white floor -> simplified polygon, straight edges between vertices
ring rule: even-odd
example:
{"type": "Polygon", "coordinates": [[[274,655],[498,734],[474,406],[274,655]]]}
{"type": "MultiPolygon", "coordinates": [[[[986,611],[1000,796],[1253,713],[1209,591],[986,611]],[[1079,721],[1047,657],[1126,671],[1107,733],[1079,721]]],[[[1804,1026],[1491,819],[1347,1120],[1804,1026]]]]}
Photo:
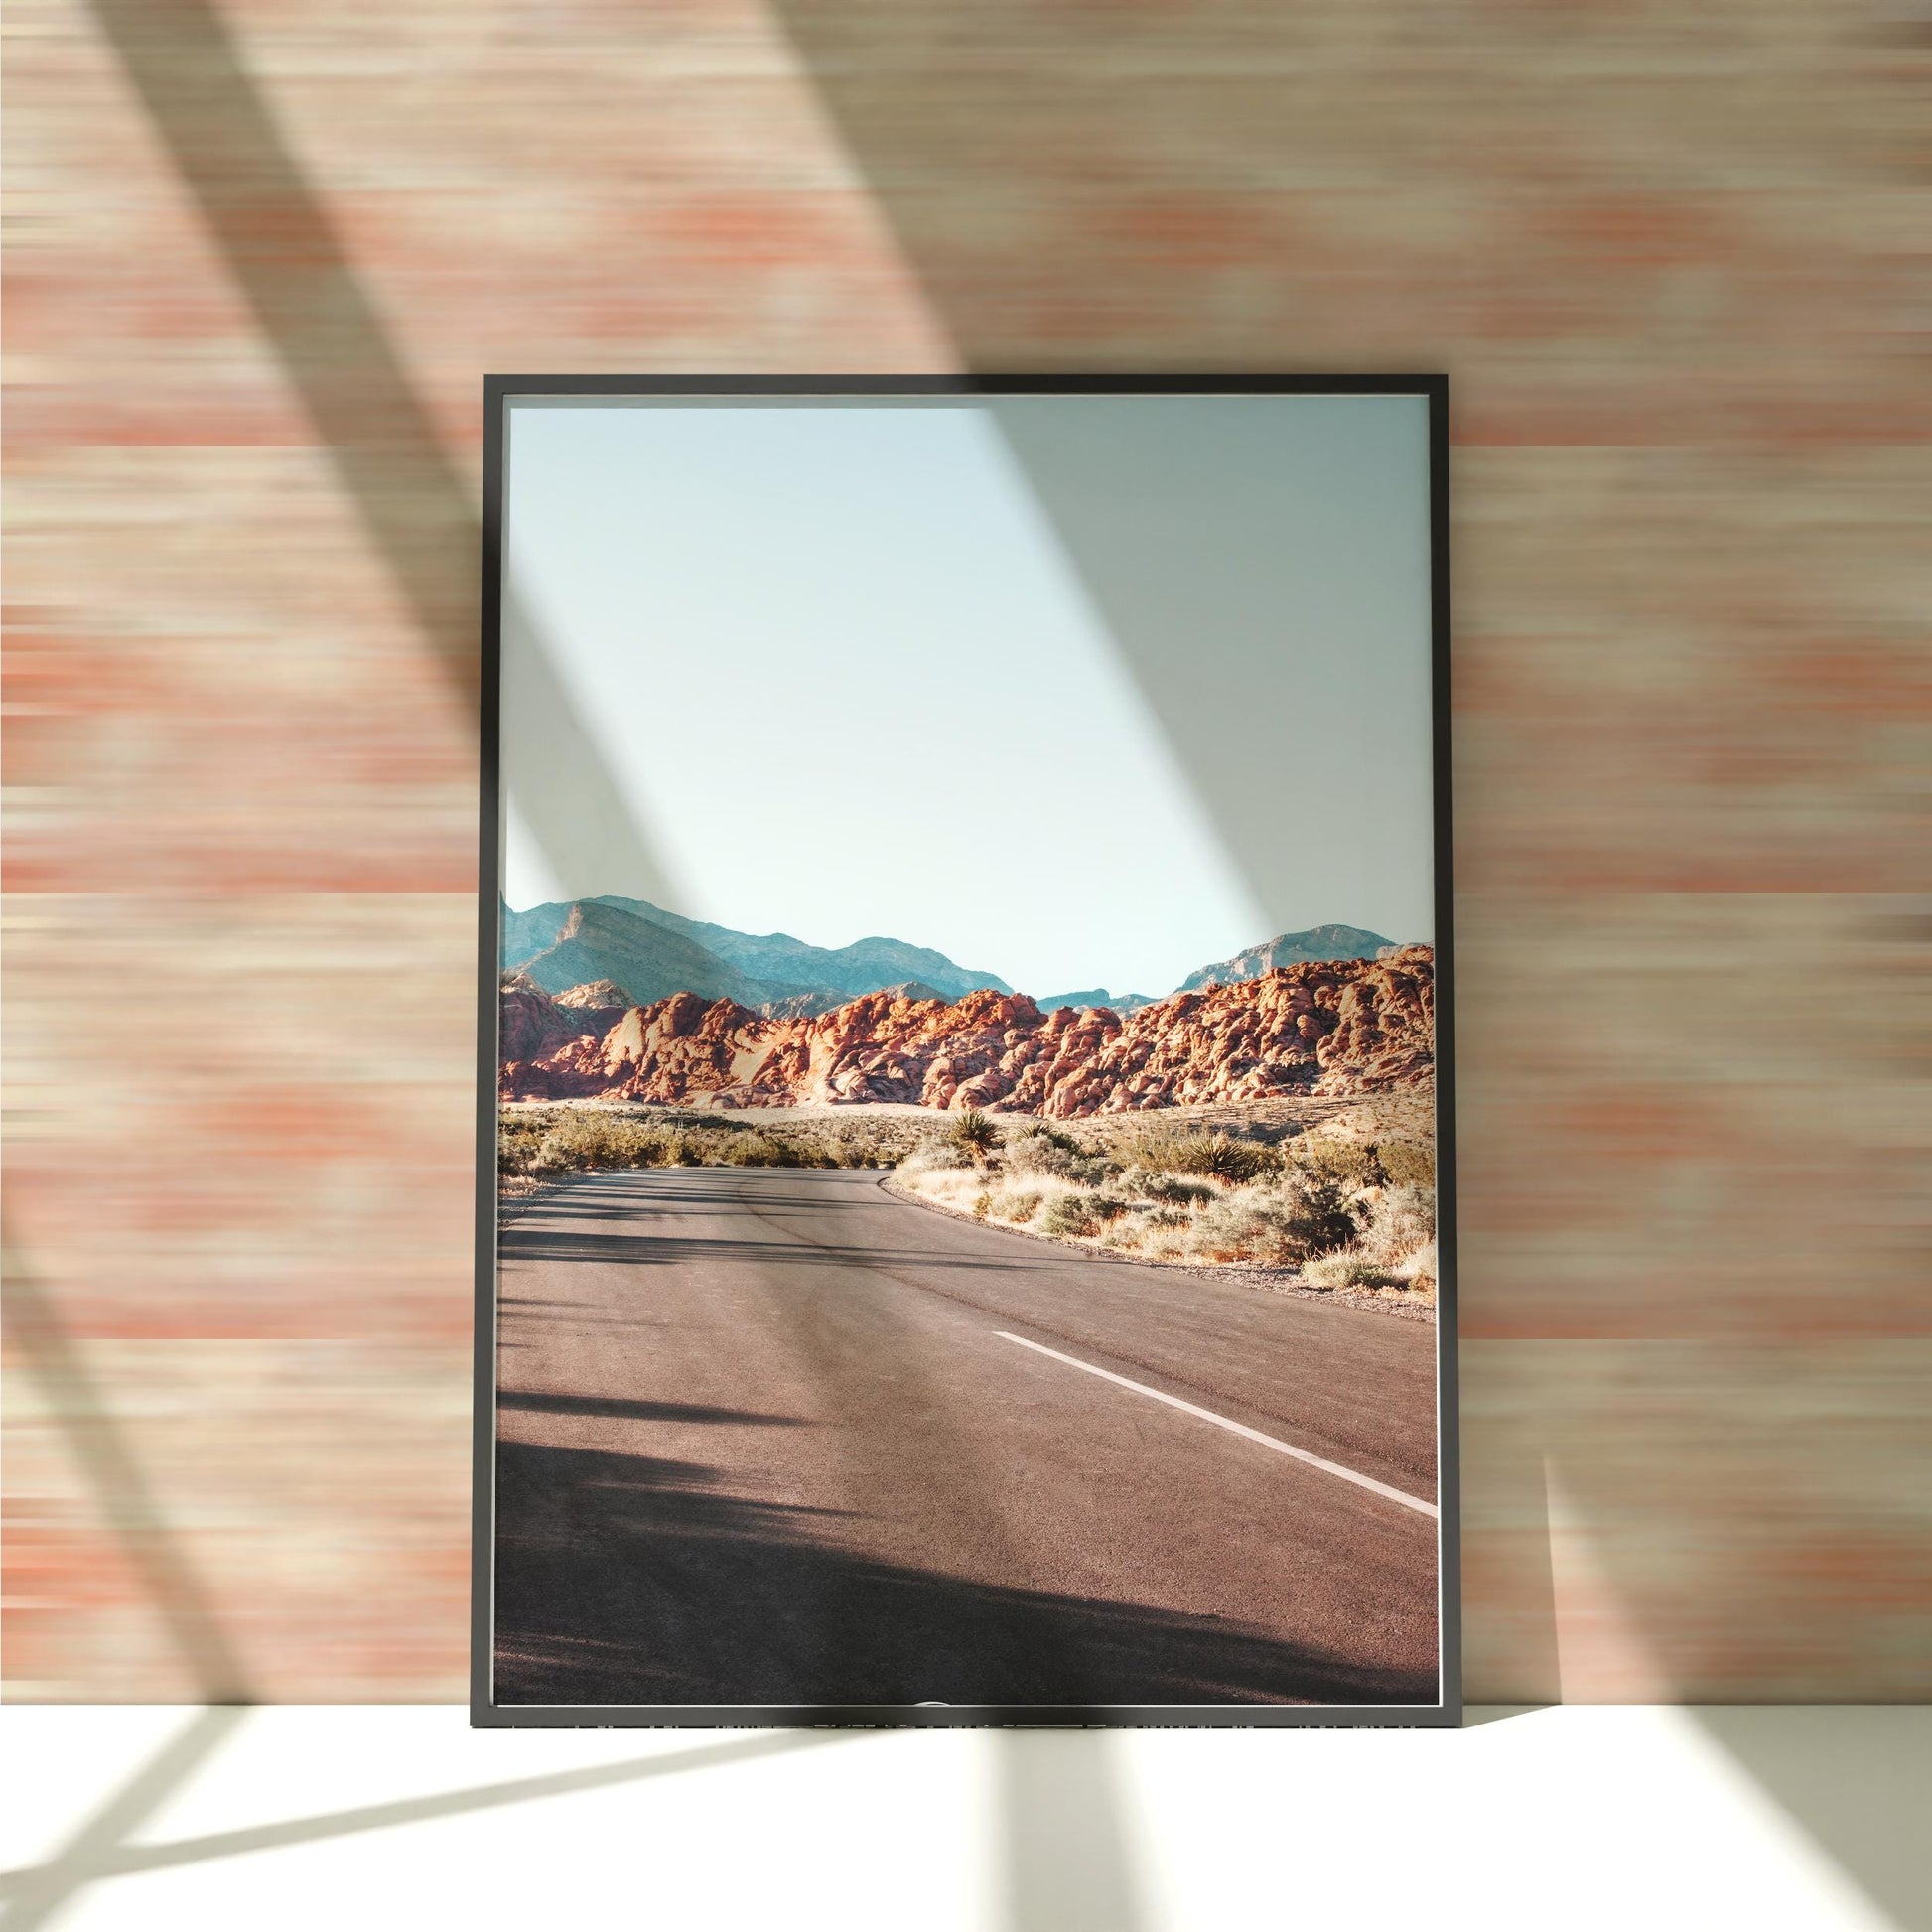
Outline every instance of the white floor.
{"type": "Polygon", "coordinates": [[[284,1708],[200,1714],[175,1708],[11,1707],[0,1712],[0,1885],[8,1927],[168,1928],[452,1927],[546,1932],[632,1926],[843,1932],[1227,1932],[1253,1927],[1547,1932],[1932,1928],[1932,1710],[1891,1708],[1709,1712],[1600,1707],[1474,1715],[1465,1731],[878,1733],[472,1732],[461,1711],[439,1708],[284,1708]]]}

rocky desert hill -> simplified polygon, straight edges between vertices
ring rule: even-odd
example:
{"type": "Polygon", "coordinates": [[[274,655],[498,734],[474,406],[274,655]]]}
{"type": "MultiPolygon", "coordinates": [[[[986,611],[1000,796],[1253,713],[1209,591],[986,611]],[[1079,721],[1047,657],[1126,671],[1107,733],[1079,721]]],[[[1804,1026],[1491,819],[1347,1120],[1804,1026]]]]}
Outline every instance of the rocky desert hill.
{"type": "Polygon", "coordinates": [[[1106,1007],[1042,1009],[1027,996],[978,988],[951,1002],[874,992],[817,1015],[771,1018],[732,1000],[683,991],[646,1005],[611,1009],[600,986],[554,998],[521,974],[504,981],[501,1091],[506,1099],[586,1097],[729,1107],[894,1102],[958,1109],[974,1106],[1057,1118],[1260,1099],[1293,1093],[1345,1094],[1421,1089],[1433,1082],[1434,950],[1414,945],[1379,959],[1300,962],[1239,983],[1179,993],[1124,1016],[1106,1007]]]}
{"type": "Polygon", "coordinates": [[[555,997],[526,973],[504,973],[499,986],[499,1061],[538,1061],[585,1036],[599,1036],[620,1022],[632,1004],[622,990],[607,980],[574,987],[555,997]]]}

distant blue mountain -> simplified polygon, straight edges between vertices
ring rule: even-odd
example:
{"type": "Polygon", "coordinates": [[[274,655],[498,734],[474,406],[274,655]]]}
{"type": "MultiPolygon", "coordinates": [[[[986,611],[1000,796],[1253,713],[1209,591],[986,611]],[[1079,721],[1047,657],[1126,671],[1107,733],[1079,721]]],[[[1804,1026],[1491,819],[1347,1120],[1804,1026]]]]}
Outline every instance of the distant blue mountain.
{"type": "Polygon", "coordinates": [[[611,980],[639,1005],[689,990],[709,999],[729,998],[749,1007],[826,1005],[914,982],[950,1001],[980,987],[1006,993],[1013,990],[996,975],[964,969],[940,953],[887,937],[869,937],[839,949],[818,948],[785,934],[753,935],[669,912],[646,901],[606,894],[593,898],[544,904],[524,911],[501,910],[501,967],[524,974],[551,993],[596,980],[611,980]]]}
{"type": "Polygon", "coordinates": [[[939,952],[883,936],[863,938],[837,950],[817,947],[782,933],[756,935],[670,913],[645,901],[606,895],[596,900],[692,939],[739,970],[763,980],[788,982],[797,989],[824,988],[855,996],[917,980],[953,1000],[981,987],[1009,994],[1013,989],[995,974],[963,968],[939,952]]]}
{"type": "Polygon", "coordinates": [[[1037,999],[1035,1003],[1041,1012],[1049,1012],[1062,1007],[1107,1007],[1123,1015],[1155,1002],[1148,996],[1133,994],[1111,994],[1104,988],[1091,988],[1037,999]]]}
{"type": "Polygon", "coordinates": [[[1370,931],[1341,924],[1325,924],[1299,932],[1285,933],[1223,961],[1203,967],[1187,977],[1175,991],[1197,990],[1210,982],[1227,985],[1258,978],[1289,964],[1316,961],[1371,959],[1394,942],[1370,931]]]}

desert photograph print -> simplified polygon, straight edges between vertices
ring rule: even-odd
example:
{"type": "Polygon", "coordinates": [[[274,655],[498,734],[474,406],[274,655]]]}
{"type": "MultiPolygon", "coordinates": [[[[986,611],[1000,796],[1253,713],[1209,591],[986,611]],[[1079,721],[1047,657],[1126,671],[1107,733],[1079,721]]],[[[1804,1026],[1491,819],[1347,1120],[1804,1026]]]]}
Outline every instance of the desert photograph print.
{"type": "Polygon", "coordinates": [[[1442,1420],[1450,1200],[1439,1185],[1440,604],[1435,455],[1440,397],[1419,387],[972,388],[935,383],[838,393],[512,384],[495,400],[497,837],[487,862],[493,1142],[480,1271],[478,1723],[1446,1722],[1455,1710],[1446,1659],[1442,1420]]]}

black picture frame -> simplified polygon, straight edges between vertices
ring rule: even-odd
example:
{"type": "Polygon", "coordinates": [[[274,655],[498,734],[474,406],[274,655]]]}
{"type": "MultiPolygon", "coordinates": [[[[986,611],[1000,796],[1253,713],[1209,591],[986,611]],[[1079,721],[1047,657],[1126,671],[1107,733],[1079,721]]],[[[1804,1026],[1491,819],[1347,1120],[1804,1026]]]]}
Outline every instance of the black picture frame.
{"type": "Polygon", "coordinates": [[[664,1728],[1116,1726],[1146,1728],[1318,1727],[1457,1728],[1461,1720],[1449,377],[1445,374],[491,375],[484,382],[479,846],[471,1721],[474,1727],[644,1727],[664,1728]],[[496,1705],[491,1692],[495,1527],[499,900],[502,883],[500,706],[505,423],[509,406],[520,399],[745,398],[1026,396],[1025,395],[1382,396],[1425,397],[1428,413],[1436,988],[1436,1162],[1438,1175],[1437,1424],[1440,1701],[1435,1705],[496,1705]]]}

